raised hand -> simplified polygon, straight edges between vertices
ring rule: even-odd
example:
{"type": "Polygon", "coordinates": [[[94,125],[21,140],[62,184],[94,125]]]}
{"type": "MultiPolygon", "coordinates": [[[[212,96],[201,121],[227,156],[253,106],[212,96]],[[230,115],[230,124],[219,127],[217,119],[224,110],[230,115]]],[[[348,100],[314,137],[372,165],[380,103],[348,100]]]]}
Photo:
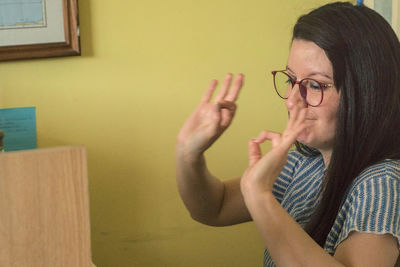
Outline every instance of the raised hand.
{"type": "Polygon", "coordinates": [[[290,113],[290,117],[285,130],[282,134],[269,131],[262,131],[256,139],[251,139],[248,144],[249,160],[249,166],[242,177],[241,182],[241,188],[243,196],[252,195],[268,191],[271,192],[274,184],[287,160],[288,153],[291,147],[299,135],[305,128],[305,122],[306,108],[294,108],[290,113]],[[262,156],[260,144],[267,140],[272,141],[272,149],[266,154],[262,156]]]}
{"type": "Polygon", "coordinates": [[[218,80],[212,80],[200,103],[184,124],[179,133],[178,138],[178,148],[182,150],[185,155],[197,156],[200,155],[213,144],[218,137],[226,130],[231,123],[236,111],[236,101],[243,83],[244,76],[239,73],[232,84],[233,74],[227,74],[218,94],[212,102],[211,100],[218,83],[218,80]]]}

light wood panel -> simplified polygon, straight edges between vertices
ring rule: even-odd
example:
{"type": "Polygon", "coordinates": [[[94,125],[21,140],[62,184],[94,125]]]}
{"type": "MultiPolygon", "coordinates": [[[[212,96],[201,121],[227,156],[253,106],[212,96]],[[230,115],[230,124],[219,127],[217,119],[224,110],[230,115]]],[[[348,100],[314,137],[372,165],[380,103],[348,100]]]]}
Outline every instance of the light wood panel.
{"type": "Polygon", "coordinates": [[[91,266],[90,228],[89,219],[88,186],[86,150],[82,147],[64,147],[60,148],[44,149],[27,151],[0,153],[0,266],[15,267],[81,267],[91,266]]]}

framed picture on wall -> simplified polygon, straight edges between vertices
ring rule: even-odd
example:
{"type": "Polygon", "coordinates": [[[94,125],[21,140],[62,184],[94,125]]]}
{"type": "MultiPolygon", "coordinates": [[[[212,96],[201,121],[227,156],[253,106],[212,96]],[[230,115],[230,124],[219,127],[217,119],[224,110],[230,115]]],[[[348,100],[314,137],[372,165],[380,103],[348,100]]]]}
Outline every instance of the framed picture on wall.
{"type": "Polygon", "coordinates": [[[379,13],[391,24],[397,35],[400,39],[400,0],[364,0],[364,5],[365,5],[373,9],[379,13]]]}
{"type": "Polygon", "coordinates": [[[76,56],[81,54],[78,13],[78,7],[77,0],[20,0],[16,1],[4,0],[0,0],[0,61],[65,56],[76,56]]]}

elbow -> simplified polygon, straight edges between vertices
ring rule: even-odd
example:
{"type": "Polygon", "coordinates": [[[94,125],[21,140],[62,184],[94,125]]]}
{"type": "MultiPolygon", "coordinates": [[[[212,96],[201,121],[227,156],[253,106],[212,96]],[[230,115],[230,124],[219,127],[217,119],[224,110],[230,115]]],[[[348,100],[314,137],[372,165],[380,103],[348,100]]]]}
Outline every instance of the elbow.
{"type": "Polygon", "coordinates": [[[197,222],[198,222],[205,225],[210,226],[218,227],[219,226],[223,226],[218,222],[217,218],[212,217],[208,216],[203,216],[198,214],[190,213],[191,218],[197,222]]]}

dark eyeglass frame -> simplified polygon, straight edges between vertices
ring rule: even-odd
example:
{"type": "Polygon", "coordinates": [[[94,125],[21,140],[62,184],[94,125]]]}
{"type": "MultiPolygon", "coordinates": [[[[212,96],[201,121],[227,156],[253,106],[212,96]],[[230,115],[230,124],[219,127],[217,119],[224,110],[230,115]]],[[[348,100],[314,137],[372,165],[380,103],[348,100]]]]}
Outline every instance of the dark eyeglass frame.
{"type": "Polygon", "coordinates": [[[330,84],[322,83],[314,79],[310,78],[305,78],[299,81],[295,80],[287,73],[286,74],[286,70],[280,70],[276,71],[272,71],[273,78],[275,90],[279,97],[283,99],[287,99],[289,97],[285,97],[281,95],[277,89],[276,83],[276,79],[275,78],[277,73],[281,73],[285,74],[288,78],[289,81],[291,82],[292,88],[298,83],[299,87],[300,94],[307,105],[309,105],[313,107],[317,107],[318,106],[322,103],[324,95],[324,90],[321,90],[321,99],[319,103],[315,105],[310,104],[306,99],[307,95],[307,88],[301,83],[305,80],[310,80],[315,82],[323,89],[325,89],[334,86],[334,84],[330,84]]]}

